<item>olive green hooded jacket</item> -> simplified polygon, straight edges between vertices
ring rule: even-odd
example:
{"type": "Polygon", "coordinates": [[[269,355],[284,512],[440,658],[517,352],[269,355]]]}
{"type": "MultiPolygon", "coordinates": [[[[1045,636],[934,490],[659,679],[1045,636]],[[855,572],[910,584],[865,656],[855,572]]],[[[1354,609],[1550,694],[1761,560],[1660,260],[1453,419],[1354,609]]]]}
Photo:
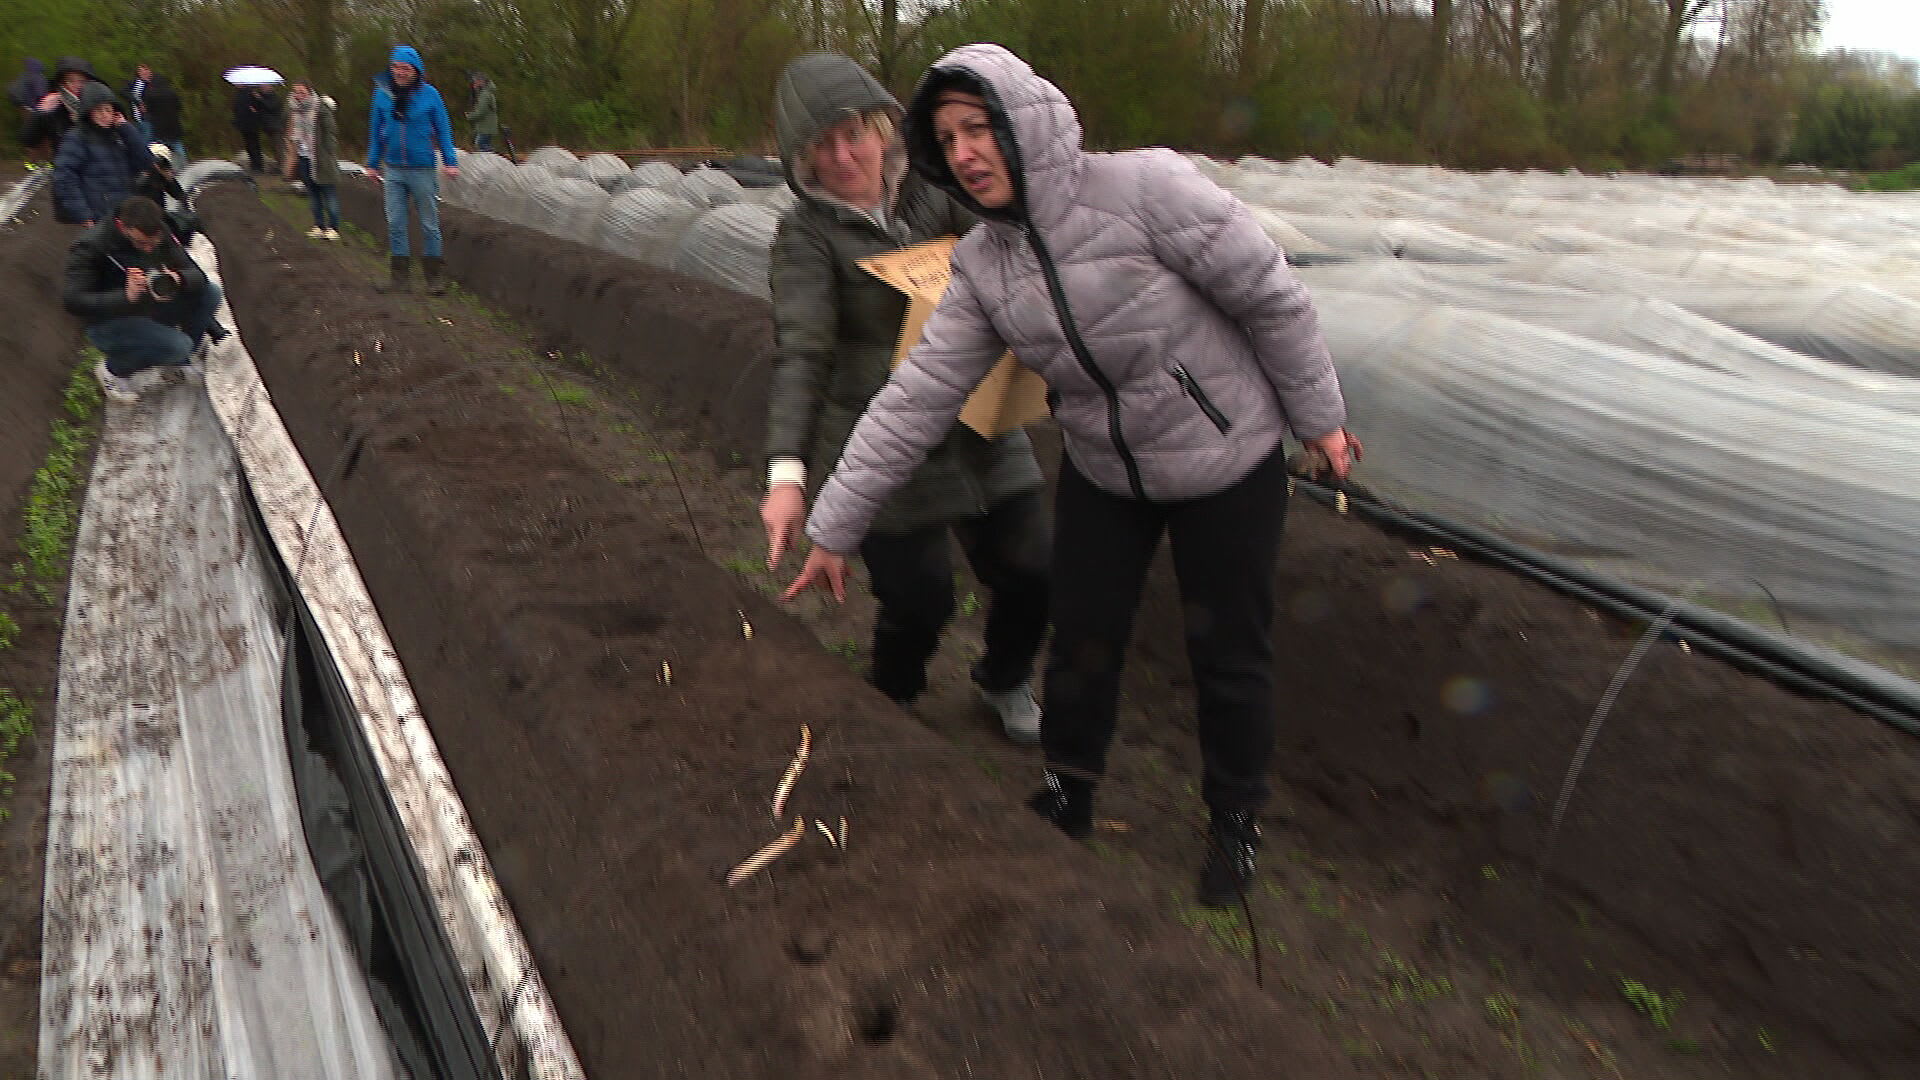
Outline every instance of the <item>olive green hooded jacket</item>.
{"type": "MultiPolygon", "coordinates": [[[[896,133],[902,107],[877,81],[844,55],[812,54],[795,60],[782,75],[776,91],[776,126],[788,181],[799,200],[781,219],[771,254],[770,277],[777,337],[770,393],[767,452],[770,459],[797,458],[805,464],[809,489],[817,488],[833,470],[856,422],[891,375],[892,358],[907,308],[906,297],[857,265],[863,259],[944,236],[962,236],[976,221],[950,197],[908,173],[904,147],[897,134],[885,160],[889,209],[883,220],[831,197],[813,178],[806,151],[815,138],[850,115],[882,109],[893,117],[896,133]]],[[[957,424],[876,516],[875,531],[897,533],[972,517],[1010,496],[1039,489],[1043,480],[1024,432],[991,440],[957,424]]]]}

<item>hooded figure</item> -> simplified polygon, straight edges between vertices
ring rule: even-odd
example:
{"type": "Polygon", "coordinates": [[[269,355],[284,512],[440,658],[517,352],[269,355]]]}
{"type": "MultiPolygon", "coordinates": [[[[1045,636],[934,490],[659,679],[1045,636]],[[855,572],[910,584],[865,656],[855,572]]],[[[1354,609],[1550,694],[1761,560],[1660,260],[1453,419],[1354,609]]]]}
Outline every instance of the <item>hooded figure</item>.
{"type": "Polygon", "coordinates": [[[92,224],[109,219],[118,203],[132,193],[136,181],[152,164],[151,154],[134,125],[127,121],[123,104],[105,83],[88,82],[82,92],[80,106],[81,121],[64,135],[55,159],[54,192],[56,219],[69,224],[92,224]],[[109,123],[102,125],[95,111],[111,107],[109,123]]]}
{"type": "MultiPolygon", "coordinates": [[[[971,229],[976,220],[949,197],[909,173],[898,129],[901,107],[865,70],[844,55],[812,54],[791,62],[776,87],[775,121],[788,183],[799,199],[782,217],[769,258],[777,342],[769,399],[769,497],[763,510],[775,559],[800,526],[809,476],[816,486],[833,470],[860,415],[886,383],[908,305],[906,296],[860,267],[859,260],[971,229]]],[[[1028,682],[1045,626],[1047,527],[1041,475],[1024,432],[990,440],[951,420],[921,463],[876,511],[874,529],[861,547],[880,604],[873,643],[872,682],[896,701],[909,702],[925,689],[926,667],[954,610],[950,533],[957,533],[978,576],[993,592],[986,650],[974,677],[1010,737],[1031,743],[1038,736],[1039,714],[1028,682]]]]}
{"type": "Polygon", "coordinates": [[[471,125],[476,150],[491,151],[493,141],[500,135],[500,127],[497,94],[492,81],[483,73],[473,72],[471,80],[475,96],[473,106],[465,116],[471,125]]]}
{"type": "Polygon", "coordinates": [[[23,128],[20,139],[24,145],[33,146],[46,141],[57,147],[66,135],[78,122],[81,109],[81,97],[88,85],[106,85],[94,72],[90,63],[82,58],[68,56],[60,60],[48,87],[48,92],[34,107],[34,115],[23,128]],[[56,100],[49,101],[48,96],[57,96],[56,100]]]}
{"type": "Polygon", "coordinates": [[[24,62],[22,74],[10,83],[8,93],[9,99],[16,107],[31,112],[50,90],[42,62],[35,58],[27,58],[24,62]]]}
{"type": "Polygon", "coordinates": [[[1274,741],[1273,575],[1288,491],[1281,439],[1288,430],[1325,454],[1340,477],[1360,447],[1344,430],[1344,402],[1310,297],[1248,209],[1171,150],[1090,155],[1081,146],[1081,126],[1067,97],[1003,47],[971,44],[944,56],[925,76],[908,109],[906,140],[913,168],[984,217],[954,251],[951,285],[925,326],[923,339],[867,411],[817,501],[807,530],[817,544],[792,593],[818,579],[843,580],[845,561],[878,511],[947,432],[968,396],[1007,347],[1050,384],[1065,452],[1058,485],[1052,578],[1054,635],[1046,677],[1045,782],[1028,805],[1067,834],[1085,837],[1092,828],[1092,797],[1113,735],[1121,671],[1142,582],[1163,534],[1169,538],[1185,620],[1204,769],[1202,795],[1213,817],[1197,890],[1202,903],[1224,907],[1251,882],[1274,741]]]}
{"type": "Polygon", "coordinates": [[[439,225],[437,160],[452,176],[458,169],[449,116],[439,91],[425,81],[424,60],[414,47],[398,44],[390,53],[389,70],[376,79],[370,118],[370,148],[366,166],[370,177],[385,184],[385,208],[389,232],[390,280],[380,291],[406,290],[410,270],[409,203],[420,218],[422,237],[422,269],[430,294],[441,294],[442,240],[439,225]]]}

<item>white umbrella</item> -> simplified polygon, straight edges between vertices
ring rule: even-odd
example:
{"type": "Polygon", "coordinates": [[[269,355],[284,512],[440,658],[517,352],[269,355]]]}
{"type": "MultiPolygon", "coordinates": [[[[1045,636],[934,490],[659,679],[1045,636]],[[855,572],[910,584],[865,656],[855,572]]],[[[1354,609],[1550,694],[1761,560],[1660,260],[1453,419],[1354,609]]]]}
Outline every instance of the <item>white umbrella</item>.
{"type": "Polygon", "coordinates": [[[256,66],[243,66],[228,70],[224,76],[226,81],[237,86],[270,85],[284,82],[283,77],[271,68],[256,66]]]}

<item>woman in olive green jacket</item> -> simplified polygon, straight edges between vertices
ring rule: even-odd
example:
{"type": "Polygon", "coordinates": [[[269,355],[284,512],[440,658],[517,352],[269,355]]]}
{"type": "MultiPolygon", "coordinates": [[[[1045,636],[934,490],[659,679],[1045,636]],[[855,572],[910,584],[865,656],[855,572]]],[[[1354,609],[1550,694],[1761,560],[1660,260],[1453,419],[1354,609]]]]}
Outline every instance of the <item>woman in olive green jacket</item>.
{"type": "MultiPolygon", "coordinates": [[[[773,568],[792,544],[805,517],[809,491],[831,473],[857,420],[887,381],[907,304],[904,296],[860,267],[859,260],[937,238],[964,234],[975,222],[955,201],[910,173],[898,128],[902,107],[866,72],[845,56],[822,53],[801,57],[787,67],[776,89],[776,123],[789,183],[799,199],[781,220],[771,255],[770,277],[777,336],[769,409],[769,491],[762,508],[773,568]]],[[[872,682],[903,704],[925,691],[927,665],[955,608],[950,535],[958,538],[977,576],[992,593],[983,659],[973,673],[984,699],[1016,742],[1037,741],[1040,715],[1031,687],[1032,666],[1046,627],[1050,526],[1031,445],[1023,433],[989,440],[958,424],[881,512],[860,550],[880,606],[874,631],[872,682]]]]}

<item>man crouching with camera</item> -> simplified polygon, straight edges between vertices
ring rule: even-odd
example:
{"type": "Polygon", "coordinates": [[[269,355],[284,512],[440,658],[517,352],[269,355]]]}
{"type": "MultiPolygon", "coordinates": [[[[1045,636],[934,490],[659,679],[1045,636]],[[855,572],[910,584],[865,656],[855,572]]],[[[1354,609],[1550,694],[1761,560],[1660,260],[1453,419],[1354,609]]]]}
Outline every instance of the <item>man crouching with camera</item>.
{"type": "Polygon", "coordinates": [[[163,372],[173,369],[197,373],[193,365],[203,335],[216,342],[227,334],[214,320],[222,295],[168,229],[165,214],[153,200],[136,196],[121,201],[112,218],[84,231],[68,251],[63,298],[66,309],[87,321],[86,336],[106,357],[95,372],[108,399],[128,404],[159,382],[163,372]]]}

